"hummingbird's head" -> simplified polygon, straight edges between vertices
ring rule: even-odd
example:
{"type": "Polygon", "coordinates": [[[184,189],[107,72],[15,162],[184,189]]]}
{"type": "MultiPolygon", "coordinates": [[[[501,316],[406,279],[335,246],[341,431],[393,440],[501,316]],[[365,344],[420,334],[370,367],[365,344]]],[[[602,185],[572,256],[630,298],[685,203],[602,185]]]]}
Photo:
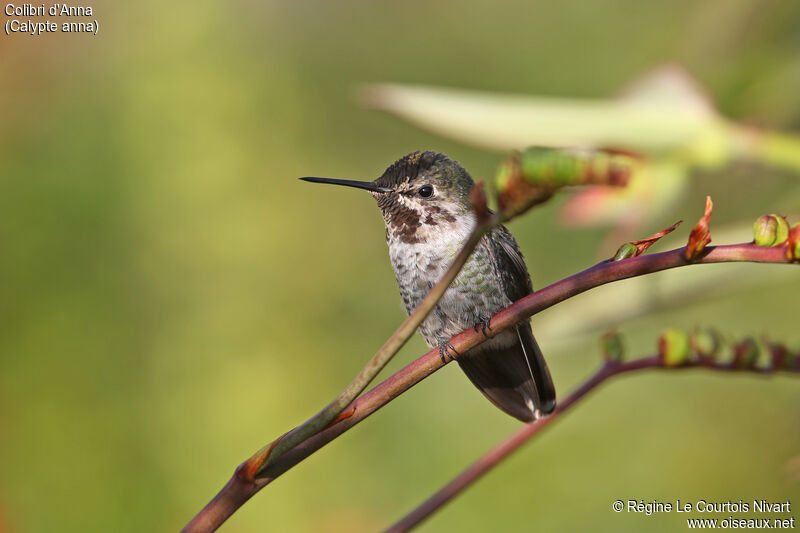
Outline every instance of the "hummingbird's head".
{"type": "Polygon", "coordinates": [[[376,200],[382,211],[387,231],[387,238],[395,237],[406,243],[422,242],[437,234],[452,233],[457,230],[468,231],[476,219],[469,197],[474,182],[463,167],[443,154],[427,151],[411,153],[397,160],[377,179],[371,182],[366,182],[325,178],[300,178],[307,181],[338,184],[368,190],[376,200]]]}

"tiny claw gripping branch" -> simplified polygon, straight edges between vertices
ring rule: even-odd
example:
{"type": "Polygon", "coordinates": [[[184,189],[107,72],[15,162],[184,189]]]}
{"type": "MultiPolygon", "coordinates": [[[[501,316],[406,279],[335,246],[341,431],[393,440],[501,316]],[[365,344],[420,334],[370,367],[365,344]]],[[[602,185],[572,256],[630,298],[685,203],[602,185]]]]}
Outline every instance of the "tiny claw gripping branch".
{"type": "Polygon", "coordinates": [[[685,257],[688,261],[692,261],[699,257],[711,241],[709,229],[709,222],[713,209],[713,203],[711,197],[707,195],[706,200],[705,212],[698,222],[692,230],[685,251],[685,257]]]}
{"type": "Polygon", "coordinates": [[[443,365],[445,365],[448,363],[447,358],[449,357],[450,361],[456,361],[459,356],[461,355],[452,344],[449,340],[440,343],[438,346],[439,355],[443,365]]]}

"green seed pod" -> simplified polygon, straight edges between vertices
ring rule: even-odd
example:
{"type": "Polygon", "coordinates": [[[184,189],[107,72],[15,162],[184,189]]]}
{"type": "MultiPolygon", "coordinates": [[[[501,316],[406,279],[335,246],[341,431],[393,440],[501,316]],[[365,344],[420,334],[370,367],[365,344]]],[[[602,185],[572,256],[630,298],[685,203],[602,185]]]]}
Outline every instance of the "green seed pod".
{"type": "Polygon", "coordinates": [[[691,352],[690,347],[690,340],[689,336],[685,331],[677,329],[669,329],[664,331],[659,339],[659,355],[662,366],[672,367],[679,366],[688,361],[691,352]]]}
{"type": "Polygon", "coordinates": [[[768,215],[763,215],[756,220],[754,224],[754,241],[757,246],[769,247],[779,245],[788,239],[789,229],[788,223],[784,216],[773,214],[768,215]]]}

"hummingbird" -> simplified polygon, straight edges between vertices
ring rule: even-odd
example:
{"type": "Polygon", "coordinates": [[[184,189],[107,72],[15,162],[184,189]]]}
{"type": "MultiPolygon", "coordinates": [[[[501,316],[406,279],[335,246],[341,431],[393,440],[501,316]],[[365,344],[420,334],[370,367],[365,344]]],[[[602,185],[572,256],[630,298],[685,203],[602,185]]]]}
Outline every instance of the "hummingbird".
{"type": "MultiPolygon", "coordinates": [[[[552,412],[556,404],[555,391],[548,368],[527,321],[491,336],[490,317],[513,302],[533,292],[531,279],[518,244],[507,228],[499,224],[484,235],[460,272],[436,306],[421,324],[418,330],[429,346],[438,347],[441,358],[455,360],[473,384],[499,409],[523,422],[531,422],[552,412]],[[469,328],[481,329],[488,340],[460,354],[448,341],[453,336],[469,328]]],[[[376,201],[383,215],[390,258],[406,313],[411,313],[443,275],[477,224],[477,216],[470,200],[473,181],[468,172],[457,162],[440,153],[417,151],[400,158],[373,182],[317,177],[302,177],[305,181],[354,187],[368,191],[376,201]]]]}

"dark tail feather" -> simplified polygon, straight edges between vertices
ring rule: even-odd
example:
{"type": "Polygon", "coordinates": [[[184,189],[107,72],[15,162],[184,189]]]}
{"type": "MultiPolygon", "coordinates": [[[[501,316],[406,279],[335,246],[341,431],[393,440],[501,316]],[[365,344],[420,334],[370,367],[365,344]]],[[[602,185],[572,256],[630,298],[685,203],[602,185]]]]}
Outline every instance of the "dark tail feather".
{"type": "Polygon", "coordinates": [[[524,422],[532,422],[540,415],[551,413],[556,405],[555,390],[546,363],[533,335],[529,324],[522,323],[510,330],[499,334],[496,341],[490,340],[486,343],[471,350],[458,359],[459,365],[475,386],[495,405],[508,414],[524,422]],[[506,347],[495,347],[507,338],[509,342],[506,347]]]}

